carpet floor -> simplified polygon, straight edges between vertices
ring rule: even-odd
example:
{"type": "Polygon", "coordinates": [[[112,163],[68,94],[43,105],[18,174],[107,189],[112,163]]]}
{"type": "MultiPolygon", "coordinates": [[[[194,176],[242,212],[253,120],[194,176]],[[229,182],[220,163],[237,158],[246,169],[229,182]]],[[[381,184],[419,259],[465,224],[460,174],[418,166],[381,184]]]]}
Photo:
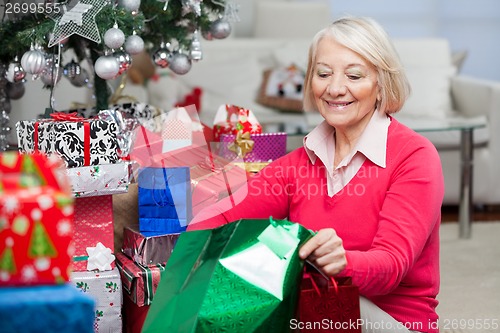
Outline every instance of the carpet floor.
{"type": "Polygon", "coordinates": [[[445,223],[441,225],[441,289],[438,299],[440,303],[437,309],[440,319],[441,333],[500,332],[500,222],[474,222],[472,226],[472,237],[468,239],[458,239],[458,223],[445,223]]]}

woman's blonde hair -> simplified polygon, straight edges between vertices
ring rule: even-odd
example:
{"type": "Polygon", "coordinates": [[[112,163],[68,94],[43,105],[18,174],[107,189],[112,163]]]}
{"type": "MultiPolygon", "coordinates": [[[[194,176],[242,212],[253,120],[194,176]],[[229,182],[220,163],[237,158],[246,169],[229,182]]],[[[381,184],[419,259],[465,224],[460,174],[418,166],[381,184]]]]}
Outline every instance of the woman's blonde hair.
{"type": "Polygon", "coordinates": [[[337,42],[355,52],[361,56],[374,66],[377,72],[378,84],[380,91],[380,100],[377,101],[377,108],[389,114],[399,111],[402,107],[410,93],[410,87],[398,54],[384,29],[376,22],[372,19],[368,18],[345,17],[337,20],[327,27],[317,33],[313,39],[309,49],[308,64],[304,84],[304,100],[303,102],[305,111],[317,111],[317,109],[311,87],[312,79],[314,75],[318,44],[324,38],[332,38],[337,42]]]}

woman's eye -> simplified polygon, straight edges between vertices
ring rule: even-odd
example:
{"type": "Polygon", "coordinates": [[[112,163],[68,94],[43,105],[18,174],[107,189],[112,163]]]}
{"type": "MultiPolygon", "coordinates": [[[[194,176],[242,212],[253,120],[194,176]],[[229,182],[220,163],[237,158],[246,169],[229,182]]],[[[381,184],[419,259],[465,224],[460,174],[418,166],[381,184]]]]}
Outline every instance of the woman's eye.
{"type": "Polygon", "coordinates": [[[347,74],[347,78],[351,80],[358,80],[362,78],[362,76],[353,74],[347,74]]]}
{"type": "Polygon", "coordinates": [[[325,72],[318,72],[317,75],[321,78],[327,78],[330,74],[331,73],[325,72]]]}

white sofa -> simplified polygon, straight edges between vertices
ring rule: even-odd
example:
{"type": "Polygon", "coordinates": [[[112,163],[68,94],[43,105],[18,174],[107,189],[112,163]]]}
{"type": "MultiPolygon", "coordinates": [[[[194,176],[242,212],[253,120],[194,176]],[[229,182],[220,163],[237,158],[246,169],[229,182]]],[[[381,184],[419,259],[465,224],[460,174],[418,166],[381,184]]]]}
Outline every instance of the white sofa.
{"type": "MultiPolygon", "coordinates": [[[[201,87],[203,91],[200,118],[207,124],[211,124],[217,109],[221,104],[236,104],[253,110],[266,131],[286,130],[289,134],[288,151],[301,145],[301,135],[293,134],[308,132],[318,121],[318,116],[311,114],[283,112],[260,105],[255,101],[264,70],[293,63],[305,69],[310,38],[233,38],[203,43],[204,60],[194,63],[190,72],[182,76],[176,76],[167,70],[159,70],[160,80],[150,80],[145,87],[128,84],[123,93],[167,110],[194,87],[201,87]]],[[[485,118],[487,127],[474,131],[474,177],[473,198],[475,204],[500,204],[500,178],[496,175],[500,162],[500,82],[493,82],[459,75],[454,67],[448,43],[445,39],[399,39],[394,42],[408,73],[413,93],[405,107],[396,117],[403,122],[413,126],[423,120],[438,123],[451,117],[472,118],[485,118]]],[[[460,131],[423,132],[438,148],[442,161],[445,178],[445,204],[455,204],[459,202],[460,170],[460,131]]],[[[40,88],[35,81],[27,85],[25,98],[12,102],[12,124],[21,119],[30,119],[43,112],[43,108],[47,106],[49,92],[40,88]]],[[[64,109],[70,101],[85,102],[90,92],[82,88],[74,88],[64,80],[54,92],[60,109],[64,109]]]]}
{"type": "MultiPolygon", "coordinates": [[[[204,59],[194,64],[190,72],[183,76],[176,76],[164,71],[159,81],[149,81],[146,91],[151,104],[167,109],[178,99],[193,87],[198,86],[203,89],[200,117],[206,124],[211,124],[217,108],[222,104],[236,104],[253,110],[266,131],[286,130],[289,134],[288,151],[300,145],[302,136],[293,134],[308,132],[320,120],[317,115],[294,112],[284,112],[257,104],[256,98],[264,70],[294,63],[305,69],[310,39],[268,38],[232,38],[220,41],[203,43],[204,59]]],[[[459,75],[453,63],[448,41],[432,37],[431,39],[399,39],[394,42],[407,71],[412,87],[412,95],[402,111],[396,115],[398,119],[412,127],[418,127],[422,123],[439,123],[452,118],[484,119],[487,126],[474,131],[474,177],[473,196],[475,204],[500,204],[500,179],[496,171],[500,163],[500,82],[493,82],[459,75]]],[[[459,200],[460,172],[460,131],[422,131],[438,148],[442,161],[446,184],[445,204],[457,204],[459,200]]],[[[129,94],[144,94],[142,88],[130,86],[129,94]]]]}

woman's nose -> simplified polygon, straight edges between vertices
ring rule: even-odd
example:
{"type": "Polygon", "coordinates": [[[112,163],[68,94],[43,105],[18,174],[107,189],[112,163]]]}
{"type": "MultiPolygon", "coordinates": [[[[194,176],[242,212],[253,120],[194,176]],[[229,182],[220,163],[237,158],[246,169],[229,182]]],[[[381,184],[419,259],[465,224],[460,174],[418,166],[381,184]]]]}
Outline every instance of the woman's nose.
{"type": "Polygon", "coordinates": [[[328,92],[331,96],[344,95],[347,93],[347,87],[345,82],[342,77],[334,75],[333,75],[328,85],[328,92]]]}

